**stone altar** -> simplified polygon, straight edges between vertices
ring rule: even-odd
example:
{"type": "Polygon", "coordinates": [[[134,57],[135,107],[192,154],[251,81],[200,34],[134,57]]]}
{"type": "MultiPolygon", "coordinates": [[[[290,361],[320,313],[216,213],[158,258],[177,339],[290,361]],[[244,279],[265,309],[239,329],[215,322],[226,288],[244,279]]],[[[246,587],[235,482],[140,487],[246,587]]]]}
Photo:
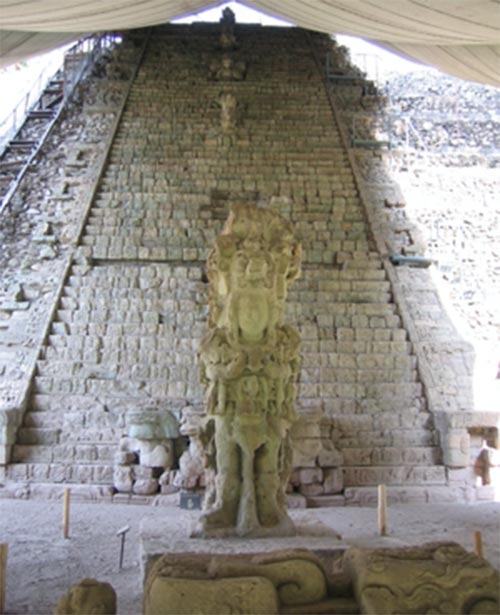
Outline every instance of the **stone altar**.
{"type": "Polygon", "coordinates": [[[236,535],[273,536],[293,533],[293,526],[286,512],[285,491],[291,467],[290,427],[296,419],[294,404],[296,393],[295,383],[299,369],[299,337],[296,331],[283,323],[287,288],[300,274],[301,247],[287,221],[274,212],[247,205],[238,205],[233,208],[224,228],[208,258],[207,271],[210,288],[209,301],[210,305],[209,330],[200,344],[201,381],[207,386],[206,411],[203,428],[206,461],[207,487],[203,514],[194,535],[206,537],[236,535]]]}
{"type": "Polygon", "coordinates": [[[441,542],[395,548],[363,548],[356,546],[347,547],[326,536],[320,537],[301,538],[309,543],[309,548],[286,547],[286,539],[242,541],[193,541],[199,544],[187,552],[174,547],[170,552],[149,561],[144,590],[144,615],[214,614],[235,612],[248,614],[307,614],[330,613],[380,615],[407,613],[476,614],[498,613],[499,597],[499,573],[487,562],[452,542],[441,542]],[[274,543],[274,550],[262,550],[264,543],[274,543]],[[202,543],[216,543],[211,550],[209,544],[203,549],[202,543]]]}

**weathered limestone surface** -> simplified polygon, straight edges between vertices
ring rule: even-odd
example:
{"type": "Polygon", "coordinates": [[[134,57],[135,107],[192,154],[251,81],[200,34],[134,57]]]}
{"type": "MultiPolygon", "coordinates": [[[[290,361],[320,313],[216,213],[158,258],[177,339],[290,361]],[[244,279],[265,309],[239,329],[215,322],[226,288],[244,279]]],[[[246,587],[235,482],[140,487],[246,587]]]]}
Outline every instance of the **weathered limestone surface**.
{"type": "MultiPolygon", "coordinates": [[[[170,412],[179,423],[181,436],[174,440],[175,465],[157,481],[162,490],[203,487],[196,428],[189,417],[203,414],[203,389],[198,381],[197,354],[206,323],[207,280],[202,267],[232,204],[247,202],[279,213],[292,223],[303,245],[303,275],[289,292],[285,320],[298,329],[302,343],[297,409],[300,418],[293,429],[293,471],[288,489],[310,498],[346,493],[355,502],[381,481],[398,493],[422,487],[422,497],[448,484],[451,476],[443,464],[441,427],[429,411],[427,399],[434,400],[431,380],[424,391],[411,333],[411,322],[395,300],[395,279],[385,261],[387,250],[374,241],[362,203],[350,153],[344,146],[313,51],[331,46],[327,38],[301,30],[232,25],[221,41],[219,25],[167,26],[154,29],[135,79],[103,175],[36,366],[36,375],[8,472],[10,480],[113,484],[115,453],[135,411],[170,412]],[[228,54],[246,65],[243,79],[216,80],[208,68],[228,54]]],[[[456,497],[473,497],[462,481],[452,489],[456,497]]],[[[455,402],[464,391],[446,386],[443,393],[455,402]]],[[[417,280],[409,273],[400,275],[410,294],[417,280]]],[[[11,438],[18,425],[10,422],[5,428],[11,438]]],[[[432,363],[435,380],[442,367],[432,363]]],[[[430,296],[421,292],[419,302],[430,296]]]]}
{"type": "Polygon", "coordinates": [[[480,614],[497,613],[500,593],[499,574],[491,565],[452,542],[439,542],[416,547],[370,549],[350,546],[342,555],[321,551],[317,554],[307,549],[239,554],[178,553],[163,555],[151,566],[145,580],[144,599],[144,613],[219,613],[240,607],[240,613],[360,613],[371,615],[407,613],[480,614]]]}
{"type": "Polygon", "coordinates": [[[329,581],[324,563],[311,552],[304,550],[290,550],[243,556],[227,555],[165,555],[156,561],[146,579],[144,593],[144,614],[163,613],[222,613],[234,609],[244,613],[279,613],[288,607],[309,607],[328,599],[329,581]]]}
{"type": "Polygon", "coordinates": [[[61,598],[57,606],[56,615],[87,615],[91,614],[114,615],[116,612],[116,594],[112,586],[108,583],[98,581],[94,579],[84,579],[77,584],[71,587],[69,591],[61,598]]]}
{"type": "Polygon", "coordinates": [[[344,564],[353,584],[355,597],[362,613],[369,615],[380,615],[404,613],[441,613],[445,614],[472,613],[494,614],[498,612],[500,603],[500,574],[484,560],[467,552],[460,544],[443,542],[427,544],[421,547],[409,547],[398,549],[364,549],[352,546],[344,555],[344,564]]]}

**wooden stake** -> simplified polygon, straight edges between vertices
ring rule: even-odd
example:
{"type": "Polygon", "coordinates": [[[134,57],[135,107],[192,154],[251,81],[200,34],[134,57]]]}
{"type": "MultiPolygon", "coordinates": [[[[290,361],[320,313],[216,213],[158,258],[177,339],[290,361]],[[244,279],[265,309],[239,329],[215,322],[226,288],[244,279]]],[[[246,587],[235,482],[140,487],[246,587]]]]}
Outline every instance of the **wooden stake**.
{"type": "Polygon", "coordinates": [[[6,581],[7,557],[8,551],[8,544],[0,544],[0,614],[4,614],[5,612],[6,581]]]}
{"type": "Polygon", "coordinates": [[[474,531],[474,551],[477,556],[481,558],[483,558],[483,544],[481,531],[474,531]]]}
{"type": "Polygon", "coordinates": [[[70,510],[70,501],[71,489],[66,487],[64,494],[63,509],[63,534],[65,539],[69,539],[69,532],[70,510]]]}
{"type": "Polygon", "coordinates": [[[379,534],[384,537],[387,533],[387,509],[386,486],[384,485],[378,485],[378,520],[379,534]]]}

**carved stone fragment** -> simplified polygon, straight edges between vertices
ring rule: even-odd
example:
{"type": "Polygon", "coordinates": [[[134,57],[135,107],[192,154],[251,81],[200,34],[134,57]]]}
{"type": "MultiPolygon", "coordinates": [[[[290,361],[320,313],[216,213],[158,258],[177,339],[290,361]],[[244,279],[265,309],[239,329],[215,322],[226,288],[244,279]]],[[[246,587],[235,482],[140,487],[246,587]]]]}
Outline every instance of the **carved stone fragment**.
{"type": "Polygon", "coordinates": [[[302,607],[318,604],[328,598],[328,578],[320,559],[312,553],[304,550],[291,550],[250,555],[213,555],[201,554],[165,555],[156,561],[146,580],[144,592],[144,615],[166,615],[182,613],[202,613],[213,614],[235,612],[261,615],[283,612],[283,608],[302,607]]]}
{"type": "Polygon", "coordinates": [[[499,573],[483,559],[469,553],[457,543],[428,543],[420,547],[409,547],[398,549],[372,549],[351,548],[345,555],[344,562],[354,585],[355,596],[362,613],[369,615],[387,615],[403,613],[430,613],[455,614],[470,613],[493,614],[499,612],[499,603],[500,582],[499,573]]]}
{"type": "Polygon", "coordinates": [[[237,113],[238,105],[236,97],[232,94],[228,93],[222,93],[218,100],[218,104],[221,110],[221,128],[224,133],[229,133],[233,132],[237,124],[237,113]]]}
{"type": "Polygon", "coordinates": [[[116,594],[112,586],[108,583],[98,581],[94,579],[84,579],[77,584],[73,585],[67,593],[59,601],[56,611],[56,615],[87,615],[91,613],[97,615],[114,615],[116,612],[116,594]]]}
{"type": "Polygon", "coordinates": [[[235,60],[230,54],[224,54],[220,60],[216,60],[210,63],[209,70],[211,78],[217,81],[240,81],[245,79],[246,73],[246,62],[235,60]]]}
{"type": "Polygon", "coordinates": [[[219,39],[219,46],[225,50],[231,50],[237,48],[237,43],[234,31],[236,21],[234,12],[227,6],[222,13],[222,18],[219,20],[221,31],[219,39]]]}

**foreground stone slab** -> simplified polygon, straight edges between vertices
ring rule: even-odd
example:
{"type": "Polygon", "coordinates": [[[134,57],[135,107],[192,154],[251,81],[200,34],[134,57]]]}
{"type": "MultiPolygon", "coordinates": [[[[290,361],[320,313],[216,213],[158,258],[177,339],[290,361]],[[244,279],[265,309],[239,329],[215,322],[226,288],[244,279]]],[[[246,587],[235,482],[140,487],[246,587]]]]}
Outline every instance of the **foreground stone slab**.
{"type": "Polygon", "coordinates": [[[177,555],[167,554],[158,559],[147,578],[144,595],[144,615],[202,613],[214,614],[235,612],[259,615],[281,613],[283,608],[313,605],[327,599],[329,591],[328,574],[319,557],[306,550],[293,550],[257,554],[252,556],[238,555],[177,555]]]}
{"type": "Polygon", "coordinates": [[[420,547],[409,547],[393,549],[383,549],[349,548],[344,557],[344,565],[353,584],[354,594],[361,613],[369,615],[387,615],[404,613],[481,614],[497,614],[500,610],[500,574],[483,559],[469,553],[461,546],[452,542],[427,543],[420,547]]]}
{"type": "Polygon", "coordinates": [[[116,612],[116,594],[112,586],[108,583],[104,582],[100,582],[94,579],[84,579],[71,587],[69,591],[59,601],[56,611],[56,615],[87,615],[91,614],[114,615],[116,612]]]}

